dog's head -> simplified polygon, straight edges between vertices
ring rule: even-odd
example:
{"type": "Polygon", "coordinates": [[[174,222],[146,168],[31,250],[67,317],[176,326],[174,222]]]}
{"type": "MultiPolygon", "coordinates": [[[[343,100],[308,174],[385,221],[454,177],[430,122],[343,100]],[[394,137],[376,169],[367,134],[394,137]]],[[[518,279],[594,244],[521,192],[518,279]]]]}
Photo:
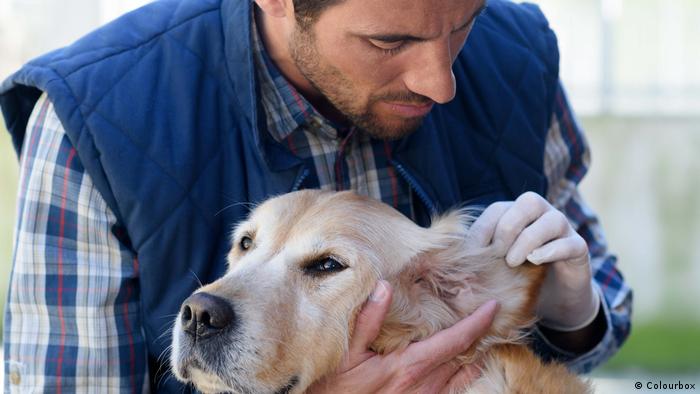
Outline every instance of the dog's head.
{"type": "Polygon", "coordinates": [[[177,379],[191,382],[204,392],[278,393],[301,392],[313,382],[335,369],[346,349],[355,318],[379,278],[388,280],[394,288],[393,302],[381,333],[373,347],[378,352],[390,351],[426,337],[453,324],[490,299],[498,299],[503,304],[490,332],[473,347],[473,353],[483,352],[490,344],[517,340],[523,328],[531,323],[532,310],[543,271],[535,267],[508,268],[498,247],[475,248],[470,246],[469,215],[460,210],[434,220],[431,228],[421,228],[387,205],[349,192],[341,193],[301,191],[268,200],[253,211],[248,220],[237,226],[233,236],[233,247],[229,255],[229,269],[224,277],[200,289],[184,302],[174,327],[171,363],[177,379]]]}

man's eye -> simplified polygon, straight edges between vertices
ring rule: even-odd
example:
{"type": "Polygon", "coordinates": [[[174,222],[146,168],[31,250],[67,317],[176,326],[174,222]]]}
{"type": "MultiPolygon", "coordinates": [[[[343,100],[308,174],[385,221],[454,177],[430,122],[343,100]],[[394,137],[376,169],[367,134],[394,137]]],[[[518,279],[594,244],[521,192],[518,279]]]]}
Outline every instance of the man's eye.
{"type": "Polygon", "coordinates": [[[240,248],[245,251],[251,248],[253,244],[253,240],[248,236],[243,236],[239,244],[240,248]]]}
{"type": "Polygon", "coordinates": [[[389,42],[373,39],[369,39],[371,44],[376,47],[380,50],[385,53],[391,54],[399,52],[404,46],[405,41],[395,41],[389,42]]]}
{"type": "Polygon", "coordinates": [[[327,274],[332,273],[339,272],[347,268],[346,266],[334,259],[330,257],[328,257],[317,261],[305,267],[304,270],[307,274],[315,275],[322,274],[327,274]]]}

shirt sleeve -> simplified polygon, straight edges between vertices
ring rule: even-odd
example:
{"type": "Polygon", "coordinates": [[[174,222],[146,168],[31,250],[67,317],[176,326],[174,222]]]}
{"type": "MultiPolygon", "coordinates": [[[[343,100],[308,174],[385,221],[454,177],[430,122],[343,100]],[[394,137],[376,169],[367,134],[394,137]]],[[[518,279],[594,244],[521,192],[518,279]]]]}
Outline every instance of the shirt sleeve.
{"type": "Polygon", "coordinates": [[[139,301],[138,261],[134,253],[125,246],[117,220],[87,175],[49,100],[43,95],[35,106],[29,121],[21,156],[12,271],[4,325],[5,392],[143,392],[147,387],[146,348],[141,328],[139,301]]]}
{"type": "Polygon", "coordinates": [[[557,93],[551,123],[545,146],[544,168],[548,183],[547,200],[563,212],[577,231],[587,242],[590,255],[594,289],[601,295],[602,308],[607,324],[607,329],[600,342],[592,349],[584,354],[575,354],[558,348],[549,342],[539,330],[534,331],[534,347],[545,360],[554,359],[565,363],[573,371],[580,373],[587,373],[611,357],[621,346],[630,333],[632,293],[616,266],[616,257],[609,253],[604,233],[596,215],[584,201],[578,189],[579,183],[588,170],[590,162],[589,146],[583,133],[576,121],[567,100],[563,89],[560,84],[557,93]]]}

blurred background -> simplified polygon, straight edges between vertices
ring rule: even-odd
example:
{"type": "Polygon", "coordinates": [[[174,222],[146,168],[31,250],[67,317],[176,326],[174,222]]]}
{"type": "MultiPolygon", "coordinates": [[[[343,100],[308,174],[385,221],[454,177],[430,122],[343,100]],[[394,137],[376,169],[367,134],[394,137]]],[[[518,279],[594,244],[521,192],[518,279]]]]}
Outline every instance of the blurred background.
{"type": "MultiPolygon", "coordinates": [[[[574,108],[588,136],[593,151],[593,166],[581,185],[585,195],[602,220],[612,249],[619,257],[619,265],[635,292],[633,327],[628,343],[608,364],[593,373],[599,392],[636,392],[632,384],[637,381],[692,382],[700,385],[700,202],[700,142],[700,0],[537,0],[560,39],[561,73],[574,108]]],[[[27,60],[48,50],[65,45],[94,28],[148,1],[132,0],[0,0],[0,80],[5,77],[27,60]]],[[[11,263],[12,228],[15,218],[15,198],[18,169],[9,138],[0,120],[0,293],[0,301],[3,305],[11,263]]]]}

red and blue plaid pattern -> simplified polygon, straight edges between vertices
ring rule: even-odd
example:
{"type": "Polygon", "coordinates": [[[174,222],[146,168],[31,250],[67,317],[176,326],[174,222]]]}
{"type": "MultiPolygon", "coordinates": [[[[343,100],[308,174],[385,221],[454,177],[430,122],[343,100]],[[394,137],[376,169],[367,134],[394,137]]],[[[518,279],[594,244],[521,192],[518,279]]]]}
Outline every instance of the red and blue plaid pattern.
{"type": "Polygon", "coordinates": [[[353,190],[360,194],[372,197],[392,206],[409,217],[413,218],[413,196],[409,186],[399,175],[390,163],[392,156],[391,144],[381,140],[373,139],[354,127],[343,129],[336,127],[316,111],[312,105],[287,81],[266,53],[253,22],[253,46],[257,80],[260,86],[262,106],[266,116],[267,130],[276,141],[281,143],[298,157],[306,161],[308,168],[313,168],[306,180],[307,184],[326,190],[353,190]]]}
{"type": "MultiPolygon", "coordinates": [[[[148,389],[146,350],[140,326],[138,262],[131,252],[121,244],[116,219],[86,174],[49,101],[41,97],[29,122],[22,156],[13,270],[4,327],[6,391],[17,392],[41,391],[70,393],[80,391],[111,392],[142,392],[148,389]]],[[[351,189],[384,201],[412,217],[413,201],[409,187],[390,164],[391,152],[388,144],[370,138],[356,130],[337,130],[314,110],[265,57],[262,45],[254,40],[261,93],[270,133],[297,155],[313,164],[312,179],[325,189],[340,190],[351,189]]],[[[595,286],[602,296],[608,330],[598,346],[584,355],[571,354],[549,344],[541,334],[536,333],[537,347],[546,357],[564,360],[574,371],[587,372],[616,352],[628,334],[630,325],[631,291],[616,268],[614,256],[610,256],[599,222],[578,193],[577,185],[587,170],[589,162],[588,146],[560,90],[545,150],[545,170],[549,183],[548,200],[564,212],[589,244],[595,286]]]]}
{"type": "Polygon", "coordinates": [[[573,354],[551,345],[539,331],[535,332],[535,346],[545,359],[555,359],[565,362],[573,370],[580,372],[588,372],[617,352],[629,334],[631,321],[632,292],[617,269],[615,256],[609,253],[604,233],[596,215],[585,202],[580,194],[577,186],[588,170],[590,163],[590,151],[586,138],[574,117],[561,86],[557,90],[555,108],[545,147],[544,169],[548,182],[547,200],[566,215],[572,225],[587,242],[590,254],[594,288],[599,292],[607,322],[607,331],[597,346],[585,354],[573,354]]]}
{"type": "Polygon", "coordinates": [[[30,120],[22,154],[13,268],[4,326],[6,391],[17,392],[44,391],[62,393],[84,391],[88,388],[108,392],[142,392],[145,383],[146,355],[140,324],[137,260],[115,237],[116,219],[87,176],[49,101],[43,96],[37,104],[30,120]]]}

